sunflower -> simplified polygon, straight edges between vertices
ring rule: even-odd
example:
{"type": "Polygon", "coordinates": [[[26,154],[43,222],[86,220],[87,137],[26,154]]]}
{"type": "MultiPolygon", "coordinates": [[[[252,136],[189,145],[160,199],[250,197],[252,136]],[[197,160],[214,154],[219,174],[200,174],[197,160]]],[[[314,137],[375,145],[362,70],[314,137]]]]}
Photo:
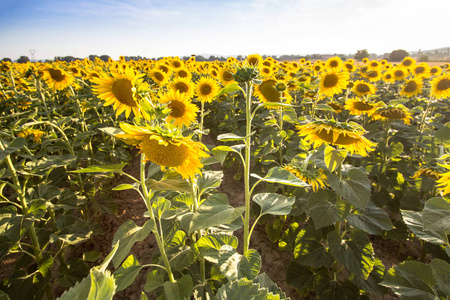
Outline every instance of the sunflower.
{"type": "MultiPolygon", "coordinates": [[[[445,172],[447,173],[440,174],[440,179],[436,181],[438,184],[438,188],[441,189],[444,195],[450,193],[450,172],[445,172]]],[[[448,168],[450,167],[448,166],[444,166],[448,168]]]]}
{"type": "Polygon", "coordinates": [[[435,180],[439,180],[441,178],[441,174],[436,170],[432,168],[422,168],[415,172],[413,176],[410,176],[410,178],[415,179],[423,175],[433,179],[435,180]]]}
{"type": "Polygon", "coordinates": [[[388,71],[384,73],[382,77],[385,82],[389,83],[393,83],[395,80],[395,79],[391,71],[388,71]]]}
{"type": "Polygon", "coordinates": [[[164,72],[159,69],[155,68],[151,70],[150,69],[149,75],[152,80],[158,85],[160,86],[164,86],[167,82],[169,80],[169,76],[164,72]]]}
{"type": "Polygon", "coordinates": [[[170,82],[169,88],[175,91],[177,91],[185,95],[186,98],[191,99],[195,93],[194,88],[194,84],[190,80],[182,78],[175,78],[171,84],[170,82]]]}
{"type": "Polygon", "coordinates": [[[345,62],[344,63],[344,67],[346,71],[347,69],[347,72],[351,72],[355,71],[356,68],[355,67],[354,63],[347,61],[345,62]]]}
{"type": "Polygon", "coordinates": [[[408,74],[408,69],[400,65],[401,66],[397,66],[392,69],[392,73],[394,80],[398,81],[404,79],[408,74]]]}
{"type": "Polygon", "coordinates": [[[353,85],[352,91],[358,96],[363,97],[361,96],[371,95],[375,93],[376,89],[376,87],[369,83],[359,80],[358,80],[354,82],[353,85]]]}
{"type": "Polygon", "coordinates": [[[377,69],[381,67],[381,63],[380,62],[376,60],[373,60],[368,63],[368,67],[371,69],[377,69]]]}
{"type": "Polygon", "coordinates": [[[269,77],[274,73],[274,69],[271,67],[263,66],[260,71],[260,75],[263,77],[269,77]]]}
{"type": "Polygon", "coordinates": [[[65,71],[59,68],[53,67],[49,67],[44,70],[44,73],[43,78],[49,87],[55,90],[62,90],[71,85],[74,81],[74,77],[65,71]]]}
{"type": "Polygon", "coordinates": [[[400,104],[396,104],[398,105],[388,105],[377,108],[374,114],[372,115],[372,119],[377,120],[401,120],[406,124],[410,124],[410,120],[413,118],[406,107],[400,104]]]}
{"type": "Polygon", "coordinates": [[[41,143],[41,139],[45,132],[40,130],[28,128],[30,129],[27,129],[23,130],[17,134],[20,137],[24,137],[24,138],[28,136],[33,135],[33,141],[36,143],[41,143]]]}
{"type": "Polygon", "coordinates": [[[350,114],[355,115],[360,115],[364,114],[370,116],[375,113],[376,109],[381,106],[384,106],[384,103],[382,101],[375,103],[373,103],[369,101],[361,99],[348,99],[345,104],[344,108],[349,111],[350,114]]]}
{"type": "Polygon", "coordinates": [[[336,56],[328,59],[325,64],[325,68],[328,70],[333,70],[340,71],[341,67],[342,69],[343,62],[341,58],[337,56],[336,56]]]}
{"type": "Polygon", "coordinates": [[[176,70],[183,67],[184,65],[184,61],[180,60],[180,58],[179,57],[175,57],[171,59],[170,62],[169,61],[171,67],[175,70],[176,70]]]}
{"type": "Polygon", "coordinates": [[[379,81],[382,77],[383,75],[380,68],[376,69],[370,69],[366,72],[362,75],[370,81],[373,82],[379,81]]]}
{"type": "Polygon", "coordinates": [[[269,78],[262,81],[261,84],[255,85],[254,94],[258,99],[264,103],[267,102],[282,102],[282,98],[286,98],[286,103],[291,103],[292,98],[289,94],[284,91],[280,91],[277,87],[279,83],[274,79],[269,78]]]}
{"type": "Polygon", "coordinates": [[[92,78],[93,83],[98,84],[93,89],[93,91],[100,99],[105,100],[104,106],[113,105],[113,109],[116,110],[116,117],[122,113],[125,112],[126,118],[128,118],[132,110],[136,116],[142,116],[138,101],[136,98],[136,93],[137,89],[142,82],[141,78],[144,74],[137,75],[133,69],[128,67],[121,73],[111,72],[112,77],[107,75],[97,78],[92,78]]]}
{"type": "Polygon", "coordinates": [[[174,70],[174,77],[177,78],[183,78],[189,80],[191,80],[192,76],[192,74],[187,68],[183,66],[183,67],[178,68],[174,70]]]}
{"type": "Polygon", "coordinates": [[[330,103],[326,103],[331,107],[332,107],[335,113],[341,113],[342,111],[343,106],[336,102],[328,102],[330,103]]]}
{"type": "Polygon", "coordinates": [[[211,102],[215,96],[219,93],[220,87],[216,80],[212,78],[208,77],[203,77],[199,79],[195,85],[195,92],[198,98],[201,102],[211,102]]]}
{"type": "Polygon", "coordinates": [[[126,134],[116,134],[115,136],[124,140],[125,143],[136,146],[140,149],[141,153],[144,153],[146,161],[150,161],[159,165],[165,170],[165,168],[173,169],[186,179],[191,178],[195,178],[195,174],[202,174],[200,169],[204,166],[200,161],[202,157],[210,156],[205,152],[207,149],[202,143],[193,141],[187,137],[183,137],[181,133],[175,130],[165,131],[159,128],[137,126],[124,123],[120,123],[120,127],[126,134]]]}
{"type": "Polygon", "coordinates": [[[417,77],[424,78],[428,78],[430,75],[430,68],[428,64],[424,63],[421,63],[412,67],[412,74],[416,76],[417,77]]]}
{"type": "Polygon", "coordinates": [[[196,114],[199,108],[189,100],[184,93],[177,91],[172,90],[167,92],[159,97],[159,103],[167,103],[167,105],[171,110],[170,114],[166,118],[167,122],[174,120],[174,125],[181,128],[184,124],[187,127],[196,120],[196,114]]]}
{"type": "Polygon", "coordinates": [[[401,65],[402,66],[406,67],[410,68],[408,67],[412,67],[414,66],[416,62],[413,58],[409,57],[406,57],[402,60],[401,65]]]}
{"type": "Polygon", "coordinates": [[[293,165],[288,165],[283,167],[283,168],[291,173],[301,180],[309,184],[312,188],[314,192],[317,192],[319,188],[325,188],[327,185],[326,181],[328,177],[324,174],[322,169],[313,169],[303,170],[303,169],[293,165]]]}
{"type": "Polygon", "coordinates": [[[245,62],[243,63],[247,63],[249,65],[259,69],[262,65],[263,59],[259,54],[252,54],[247,56],[245,62]]]}
{"type": "Polygon", "coordinates": [[[435,66],[431,68],[429,72],[431,76],[438,76],[442,73],[442,69],[438,66],[435,66]]]}
{"type": "Polygon", "coordinates": [[[318,92],[319,95],[323,95],[331,97],[335,94],[341,93],[343,89],[347,88],[349,77],[349,73],[345,72],[329,71],[321,75],[319,91],[318,92]]]}
{"type": "Polygon", "coordinates": [[[431,81],[431,96],[433,96],[438,99],[442,98],[446,98],[450,97],[450,73],[444,73],[444,74],[436,78],[431,81]]]}
{"type": "Polygon", "coordinates": [[[369,63],[369,58],[366,57],[362,59],[362,63],[366,64],[369,63]]]}
{"type": "Polygon", "coordinates": [[[296,126],[299,131],[299,136],[305,136],[305,141],[313,143],[313,147],[316,148],[322,145],[323,143],[335,145],[340,148],[344,148],[352,153],[350,154],[356,153],[362,156],[367,156],[369,151],[373,151],[373,149],[377,144],[372,142],[364,137],[363,134],[367,132],[359,125],[353,122],[347,123],[340,123],[334,120],[317,120],[307,124],[296,126]]]}
{"type": "Polygon", "coordinates": [[[235,81],[233,76],[233,72],[228,68],[226,67],[224,67],[220,69],[218,76],[219,81],[225,86],[231,83],[234,83],[235,81]]]}
{"type": "Polygon", "coordinates": [[[414,78],[409,80],[408,80],[402,88],[402,90],[400,93],[400,95],[408,97],[412,97],[422,92],[422,90],[421,90],[423,85],[421,80],[419,79],[421,78],[414,78]]]}

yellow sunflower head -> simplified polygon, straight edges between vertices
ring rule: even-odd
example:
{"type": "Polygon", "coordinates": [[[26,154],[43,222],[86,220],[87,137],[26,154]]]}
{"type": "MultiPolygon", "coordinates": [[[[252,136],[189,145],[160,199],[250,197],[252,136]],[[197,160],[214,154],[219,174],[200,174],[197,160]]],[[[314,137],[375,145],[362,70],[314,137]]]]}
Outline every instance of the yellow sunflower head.
{"type": "Polygon", "coordinates": [[[292,97],[285,90],[286,84],[279,85],[281,83],[272,78],[268,78],[263,80],[260,84],[255,84],[254,94],[262,103],[268,102],[272,102],[276,103],[280,102],[291,103],[292,97]]]}
{"type": "Polygon", "coordinates": [[[164,171],[167,168],[172,169],[179,173],[184,179],[195,178],[196,174],[201,174],[201,169],[203,165],[200,158],[209,156],[205,151],[208,149],[201,143],[193,141],[190,138],[182,136],[181,132],[173,129],[167,130],[155,127],[145,127],[132,125],[121,123],[120,127],[126,134],[118,134],[115,136],[122,139],[129,144],[136,145],[145,156],[145,159],[161,166],[164,171]]]}
{"type": "Polygon", "coordinates": [[[307,142],[312,143],[315,149],[323,144],[330,144],[338,146],[339,148],[343,148],[351,152],[351,154],[356,153],[362,156],[367,156],[369,152],[374,150],[374,148],[377,144],[370,141],[363,136],[366,132],[361,126],[353,122],[347,123],[341,123],[334,120],[317,120],[307,124],[297,126],[300,136],[304,136],[304,138],[307,142]]]}
{"type": "Polygon", "coordinates": [[[402,96],[411,97],[412,97],[422,92],[422,90],[421,90],[423,85],[421,79],[419,78],[412,78],[414,79],[407,80],[402,89],[400,93],[402,96]]]}
{"type": "Polygon", "coordinates": [[[259,69],[260,68],[261,68],[263,62],[263,58],[258,54],[252,54],[247,56],[245,61],[244,63],[248,64],[248,65],[259,69]]]}
{"type": "Polygon", "coordinates": [[[328,177],[324,174],[322,169],[306,168],[306,170],[294,163],[284,166],[283,168],[291,173],[303,181],[309,184],[314,192],[317,192],[319,188],[324,188],[328,185],[326,181],[328,177]]]}
{"type": "Polygon", "coordinates": [[[409,57],[405,57],[401,63],[401,66],[408,67],[406,68],[412,67],[414,66],[416,62],[413,58],[409,57]]]}
{"type": "Polygon", "coordinates": [[[201,77],[197,82],[195,85],[195,92],[198,99],[203,102],[211,102],[215,96],[219,93],[220,87],[217,81],[217,80],[214,79],[210,77],[201,77]]]}
{"type": "Polygon", "coordinates": [[[339,71],[342,68],[343,62],[341,58],[337,56],[336,56],[328,59],[325,64],[325,68],[328,70],[335,70],[339,71]]]}
{"type": "Polygon", "coordinates": [[[373,82],[379,81],[382,77],[383,75],[381,71],[381,68],[375,68],[377,69],[372,69],[366,70],[368,71],[362,74],[362,75],[370,81],[373,82]]]}
{"type": "Polygon", "coordinates": [[[231,69],[226,67],[222,67],[219,71],[218,78],[221,83],[225,86],[231,83],[233,83],[235,82],[233,74],[234,74],[231,70],[231,69]]]}
{"type": "Polygon", "coordinates": [[[348,59],[345,63],[344,61],[344,67],[346,71],[347,69],[347,72],[351,72],[355,71],[356,68],[355,67],[354,63],[349,61],[348,59]]]}
{"type": "Polygon", "coordinates": [[[393,77],[392,71],[388,71],[383,74],[383,81],[387,82],[388,83],[393,83],[395,80],[394,75],[393,77]]]}
{"type": "Polygon", "coordinates": [[[401,120],[406,124],[410,124],[410,120],[413,118],[406,107],[400,104],[395,104],[397,105],[387,105],[377,108],[375,112],[372,116],[372,119],[377,120],[401,120]]]}
{"type": "Polygon", "coordinates": [[[127,119],[133,110],[134,116],[143,116],[142,112],[139,106],[139,102],[137,98],[137,90],[142,82],[141,78],[144,74],[137,74],[132,68],[128,67],[123,71],[121,72],[111,72],[112,78],[106,74],[100,77],[94,77],[90,80],[97,85],[93,87],[93,92],[101,99],[105,101],[104,106],[113,105],[113,108],[116,112],[117,116],[124,112],[127,119]]]}
{"type": "MultiPolygon", "coordinates": [[[[450,194],[450,171],[445,173],[440,174],[440,179],[436,181],[438,184],[438,188],[443,191],[443,195],[450,194]]],[[[443,165],[445,168],[450,169],[450,166],[448,165],[443,165]]]]}
{"type": "Polygon", "coordinates": [[[376,89],[377,88],[373,85],[369,83],[359,80],[358,80],[354,82],[353,85],[352,91],[358,96],[363,97],[361,96],[371,95],[375,93],[376,89]]]}
{"type": "Polygon", "coordinates": [[[395,67],[393,67],[391,72],[395,81],[399,81],[404,79],[408,74],[409,73],[408,69],[400,65],[395,67]]]}
{"type": "Polygon", "coordinates": [[[375,113],[376,109],[379,107],[384,106],[384,104],[382,101],[375,103],[362,99],[348,99],[345,104],[344,108],[349,111],[350,114],[355,115],[360,115],[364,114],[370,116],[375,113]]]}
{"type": "Polygon", "coordinates": [[[158,85],[160,86],[164,86],[168,81],[169,80],[169,76],[164,72],[161,70],[157,68],[154,68],[150,70],[149,75],[152,80],[158,85]]]}
{"type": "Polygon", "coordinates": [[[411,70],[412,73],[415,77],[426,78],[430,77],[430,68],[428,64],[423,62],[419,64],[412,67],[411,70]]]}
{"type": "Polygon", "coordinates": [[[158,99],[160,103],[166,103],[168,108],[172,111],[170,113],[165,120],[170,123],[173,119],[174,124],[178,127],[182,127],[183,125],[187,127],[196,120],[196,115],[199,108],[194,104],[183,94],[177,91],[172,90],[160,95],[159,99],[158,99]]]}
{"type": "Polygon", "coordinates": [[[431,76],[439,76],[442,72],[442,68],[441,68],[438,66],[433,66],[435,67],[431,67],[429,72],[431,76]]]}
{"type": "Polygon", "coordinates": [[[191,99],[195,93],[194,88],[194,84],[190,80],[182,78],[176,78],[170,83],[169,88],[175,91],[177,91],[181,94],[185,94],[185,98],[191,99]]]}
{"type": "Polygon", "coordinates": [[[44,70],[43,80],[44,79],[47,84],[51,89],[58,90],[62,90],[71,85],[74,81],[74,77],[62,69],[57,67],[49,67],[44,70]]]}
{"type": "Polygon", "coordinates": [[[183,67],[178,68],[174,70],[174,77],[177,78],[181,78],[189,80],[191,80],[192,76],[192,74],[187,68],[183,66],[183,67]]]}
{"type": "Polygon", "coordinates": [[[444,74],[438,77],[434,78],[431,82],[431,96],[432,96],[438,99],[450,97],[450,73],[444,73],[444,74]]]}
{"type": "Polygon", "coordinates": [[[331,97],[336,94],[340,93],[347,87],[349,79],[349,72],[340,72],[332,70],[322,74],[320,78],[320,85],[319,90],[317,94],[331,97]]]}

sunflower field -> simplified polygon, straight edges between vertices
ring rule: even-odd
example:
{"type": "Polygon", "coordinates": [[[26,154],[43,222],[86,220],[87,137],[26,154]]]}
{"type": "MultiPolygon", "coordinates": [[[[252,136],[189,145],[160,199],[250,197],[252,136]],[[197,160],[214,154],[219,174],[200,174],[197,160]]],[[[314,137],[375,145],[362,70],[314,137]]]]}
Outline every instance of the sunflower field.
{"type": "Polygon", "coordinates": [[[360,62],[332,57],[325,61],[280,61],[252,53],[243,62],[231,57],[225,62],[201,62],[191,58],[166,57],[158,60],[77,60],[72,62],[0,63],[0,261],[3,271],[0,277],[0,299],[123,299],[120,293],[131,288],[139,275],[145,273],[145,286],[134,293],[136,299],[282,299],[449,299],[450,288],[450,66],[420,63],[409,57],[398,63],[366,59],[360,62]],[[107,252],[83,250],[109,230],[102,225],[102,216],[118,214],[114,194],[123,191],[137,193],[145,208],[142,226],[130,218],[114,232],[107,252]],[[266,243],[284,256],[286,263],[281,280],[275,280],[262,271],[271,261],[264,260],[252,239],[258,230],[264,232],[266,243]],[[413,243],[419,249],[414,255],[399,255],[396,263],[387,263],[377,249],[380,243],[396,243],[401,249],[413,243]],[[150,236],[154,239],[152,257],[143,260],[130,253],[133,246],[150,236]]]}

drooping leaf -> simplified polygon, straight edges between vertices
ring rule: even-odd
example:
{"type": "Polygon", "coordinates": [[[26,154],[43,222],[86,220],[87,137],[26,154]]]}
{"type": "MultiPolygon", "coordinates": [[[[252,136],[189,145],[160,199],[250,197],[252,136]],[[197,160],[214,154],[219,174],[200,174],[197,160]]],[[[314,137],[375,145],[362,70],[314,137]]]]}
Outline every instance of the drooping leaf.
{"type": "Polygon", "coordinates": [[[220,248],[224,245],[229,245],[235,249],[236,249],[238,245],[238,241],[236,237],[232,235],[222,234],[210,234],[201,238],[196,242],[196,246],[199,251],[201,256],[207,260],[213,263],[217,263],[219,256],[220,252],[220,248]]]}
{"type": "Polygon", "coordinates": [[[436,289],[442,293],[442,296],[447,297],[450,295],[450,264],[443,260],[436,258],[435,258],[430,263],[433,275],[436,280],[436,289]]]}
{"type": "Polygon", "coordinates": [[[141,266],[136,258],[131,254],[123,263],[121,267],[116,270],[113,275],[117,286],[116,290],[120,292],[132,284],[139,273],[143,266],[141,266]]]}
{"type": "Polygon", "coordinates": [[[219,97],[219,96],[235,92],[240,90],[240,91],[244,92],[240,86],[236,83],[231,83],[227,85],[222,89],[219,92],[215,97],[219,97]]]}
{"type": "Polygon", "coordinates": [[[261,207],[260,215],[268,214],[273,215],[285,215],[289,214],[293,205],[295,201],[295,197],[287,197],[279,194],[273,193],[261,193],[254,195],[252,200],[256,203],[261,207]]]}
{"type": "Polygon", "coordinates": [[[206,172],[202,172],[202,176],[198,179],[197,183],[199,190],[199,197],[204,193],[212,189],[216,189],[220,186],[223,176],[223,172],[221,171],[204,171],[206,172]]]}
{"type": "Polygon", "coordinates": [[[332,172],[337,168],[340,167],[340,166],[347,156],[348,152],[347,150],[343,149],[335,149],[334,147],[330,146],[326,146],[325,150],[324,151],[324,161],[329,171],[332,172]]]}
{"type": "Polygon", "coordinates": [[[261,258],[258,252],[259,251],[257,251],[253,249],[249,249],[241,258],[241,259],[238,264],[238,277],[240,278],[244,277],[251,280],[257,277],[260,271],[261,267],[261,258]]]}
{"type": "Polygon", "coordinates": [[[150,233],[154,228],[155,224],[153,220],[149,218],[142,227],[137,226],[134,221],[130,220],[122,224],[119,228],[114,235],[112,246],[114,247],[119,242],[119,247],[117,251],[112,260],[114,264],[115,268],[118,268],[126,256],[130,251],[135,242],[144,240],[150,233]]]}
{"type": "Polygon", "coordinates": [[[350,209],[350,205],[345,201],[341,201],[338,203],[333,203],[328,200],[329,197],[327,191],[323,190],[319,190],[318,192],[310,194],[308,198],[308,212],[311,216],[317,229],[328,226],[333,224],[339,220],[343,220],[348,214],[350,209]]]}
{"type": "Polygon", "coordinates": [[[270,169],[267,174],[264,178],[256,174],[251,174],[251,176],[258,179],[266,182],[275,183],[285,184],[286,185],[298,187],[304,187],[309,186],[308,184],[301,180],[293,174],[286,170],[280,167],[275,167],[271,169],[270,169]]]}
{"type": "Polygon", "coordinates": [[[366,174],[359,170],[352,167],[347,173],[346,178],[340,180],[338,176],[334,174],[330,174],[328,177],[328,182],[332,189],[353,205],[361,209],[365,209],[366,206],[369,201],[371,193],[371,184],[366,174]]]}
{"type": "Polygon", "coordinates": [[[357,210],[348,215],[347,219],[350,224],[355,227],[368,233],[381,235],[385,230],[388,231],[394,228],[388,214],[382,209],[376,206],[372,202],[368,202],[368,204],[364,210],[357,210]]]}
{"type": "Polygon", "coordinates": [[[402,213],[403,220],[407,226],[416,236],[425,241],[435,244],[442,245],[446,243],[446,236],[444,232],[428,231],[424,230],[422,212],[411,211],[405,210],[401,210],[401,215],[402,213]]]}
{"type": "Polygon", "coordinates": [[[179,279],[174,282],[168,281],[164,282],[164,293],[167,299],[178,299],[183,300],[187,299],[188,300],[191,298],[191,294],[193,290],[193,281],[191,276],[189,275],[184,275],[179,279]]]}
{"type": "Polygon", "coordinates": [[[184,180],[178,179],[163,179],[159,181],[150,178],[145,181],[147,187],[152,190],[157,191],[171,191],[186,192],[190,192],[190,187],[188,182],[184,180]]]}
{"type": "Polygon", "coordinates": [[[445,200],[439,197],[435,197],[430,199],[426,201],[425,206],[423,212],[423,216],[424,230],[431,231],[436,231],[441,232],[450,233],[450,204],[445,200]]]}
{"type": "Polygon", "coordinates": [[[240,145],[228,146],[218,146],[212,149],[211,152],[222,165],[224,161],[229,152],[232,152],[240,154],[240,152],[245,146],[245,144],[238,144],[240,145]]]}
{"type": "Polygon", "coordinates": [[[398,295],[405,299],[417,299],[436,300],[436,294],[433,287],[436,283],[430,265],[414,261],[405,261],[391,268],[386,274],[384,279],[380,284],[390,288],[398,295]]]}

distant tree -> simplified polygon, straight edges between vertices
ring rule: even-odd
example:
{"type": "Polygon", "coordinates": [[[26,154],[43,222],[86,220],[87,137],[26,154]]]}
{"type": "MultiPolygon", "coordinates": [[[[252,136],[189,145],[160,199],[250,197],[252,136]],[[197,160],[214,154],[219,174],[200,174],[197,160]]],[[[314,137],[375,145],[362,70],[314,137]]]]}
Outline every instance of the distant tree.
{"type": "Polygon", "coordinates": [[[107,62],[109,60],[110,56],[106,55],[101,55],[100,58],[102,61],[107,62]]]}
{"type": "Polygon", "coordinates": [[[243,56],[241,55],[239,55],[235,58],[239,61],[242,61],[243,60],[243,56]]]}
{"type": "Polygon", "coordinates": [[[90,55],[88,56],[89,60],[94,61],[96,57],[99,57],[96,55],[90,55]]]}
{"type": "Polygon", "coordinates": [[[365,50],[357,50],[356,54],[354,55],[354,59],[360,61],[361,61],[365,58],[368,58],[369,57],[369,53],[368,53],[367,49],[363,49],[365,50]]]}
{"type": "Polygon", "coordinates": [[[390,53],[389,58],[390,61],[402,61],[405,57],[409,56],[409,53],[406,51],[402,49],[397,49],[399,50],[395,50],[390,53]]]}
{"type": "Polygon", "coordinates": [[[13,61],[9,58],[5,58],[7,57],[4,58],[0,61],[6,61],[11,62],[13,61]]]}
{"type": "Polygon", "coordinates": [[[429,60],[429,59],[428,55],[424,54],[422,54],[418,59],[419,62],[428,62],[429,60]]]}
{"type": "Polygon", "coordinates": [[[20,56],[20,58],[16,61],[19,63],[26,63],[30,61],[28,57],[26,56],[20,56]]]}

